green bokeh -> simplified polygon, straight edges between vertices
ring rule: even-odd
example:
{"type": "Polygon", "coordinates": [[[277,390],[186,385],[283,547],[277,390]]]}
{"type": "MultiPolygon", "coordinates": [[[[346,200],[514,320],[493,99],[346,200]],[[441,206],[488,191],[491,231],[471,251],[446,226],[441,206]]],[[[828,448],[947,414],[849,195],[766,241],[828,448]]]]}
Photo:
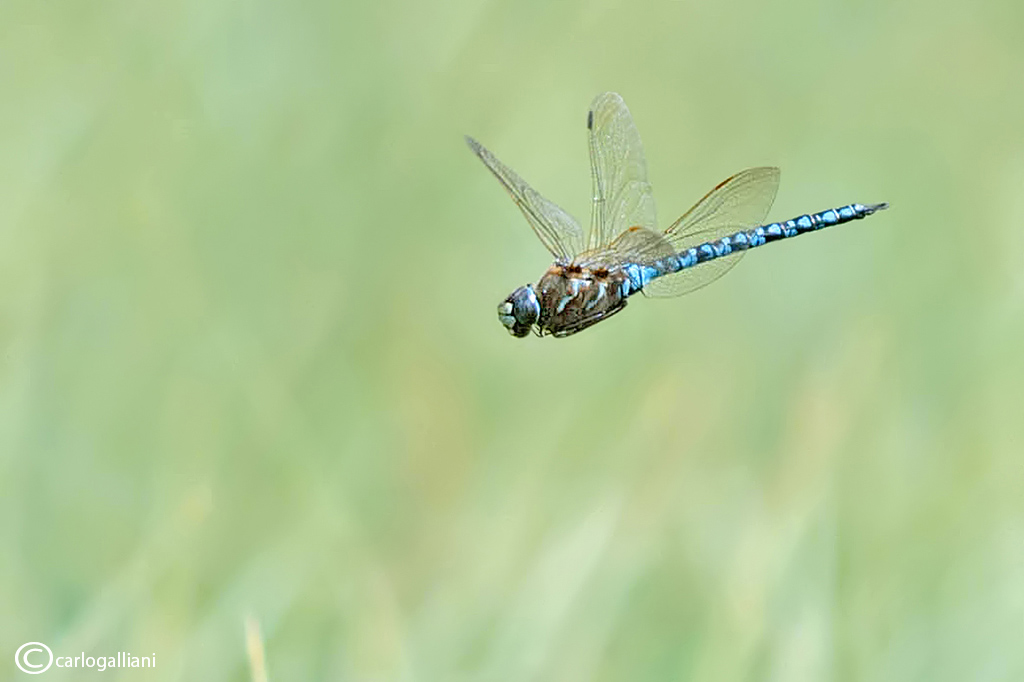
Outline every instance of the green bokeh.
{"type": "Polygon", "coordinates": [[[243,619],[260,622],[270,680],[421,681],[1010,681],[1024,678],[1024,4],[1003,2],[592,2],[166,2],[14,0],[0,4],[0,680],[22,678],[9,659],[23,641],[42,640],[59,653],[156,652],[158,668],[85,674],[50,669],[45,679],[249,680],[243,619]],[[666,225],[719,180],[744,167],[771,163],[784,169],[773,218],[854,202],[891,201],[891,210],[867,220],[757,251],[721,282],[683,299],[634,301],[626,313],[568,340],[511,339],[497,322],[494,307],[512,288],[541,275],[549,259],[510,201],[461,141],[470,132],[549,197],[586,219],[590,190],[583,119],[592,96],[607,89],[623,93],[644,138],[661,219],[666,225]]]}

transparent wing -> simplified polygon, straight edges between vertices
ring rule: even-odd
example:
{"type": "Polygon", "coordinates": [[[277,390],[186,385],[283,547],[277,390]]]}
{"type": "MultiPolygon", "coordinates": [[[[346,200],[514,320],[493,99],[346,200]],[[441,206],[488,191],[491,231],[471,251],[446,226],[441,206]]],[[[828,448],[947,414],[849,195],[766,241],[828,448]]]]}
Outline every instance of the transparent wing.
{"type": "MultiPolygon", "coordinates": [[[[680,252],[705,243],[712,243],[748,228],[738,225],[723,225],[713,229],[694,233],[679,241],[677,246],[669,242],[664,233],[654,232],[640,228],[634,228],[626,231],[607,247],[588,252],[577,258],[575,262],[585,268],[611,268],[624,263],[636,263],[644,265],[653,265],[680,252]]],[[[737,264],[745,251],[738,252],[711,260],[675,273],[656,278],[642,290],[649,297],[668,297],[681,295],[705,286],[723,275],[737,264]]]]}
{"type": "MultiPolygon", "coordinates": [[[[719,184],[665,231],[664,236],[677,253],[703,243],[714,242],[724,237],[762,224],[774,200],[778,188],[780,172],[776,167],[760,167],[741,171],[719,184]]],[[[739,251],[655,280],[643,290],[650,296],[665,297],[682,295],[707,285],[722,276],[739,262],[745,251],[739,251]]]]}
{"type": "Polygon", "coordinates": [[[774,167],[759,167],[741,171],[720,183],[664,232],[671,243],[694,233],[712,230],[721,225],[736,225],[746,228],[762,224],[774,200],[778,187],[780,175],[779,169],[774,167]]]}
{"type": "Polygon", "coordinates": [[[582,254],[576,258],[574,262],[584,268],[612,268],[627,263],[652,264],[667,257],[675,255],[676,251],[672,244],[666,239],[664,234],[638,227],[632,227],[621,234],[610,244],[582,254]]]}
{"type": "Polygon", "coordinates": [[[576,219],[556,204],[548,200],[530,186],[512,170],[500,162],[492,153],[471,137],[466,136],[467,144],[502,184],[519,207],[539,238],[545,246],[557,259],[568,262],[578,253],[583,250],[582,246],[584,241],[582,229],[576,219]]]}
{"type": "MultiPolygon", "coordinates": [[[[672,297],[682,295],[703,287],[718,279],[734,267],[747,251],[738,251],[731,254],[689,267],[676,273],[655,279],[644,288],[643,292],[650,297],[672,297]]],[[[735,225],[722,225],[712,229],[691,234],[673,244],[673,252],[681,252],[705,243],[714,243],[725,237],[747,229],[749,226],[735,225]]]]}
{"type": "Polygon", "coordinates": [[[589,142],[593,183],[593,206],[590,230],[585,248],[595,250],[607,245],[618,235],[631,227],[637,226],[652,231],[656,229],[656,213],[652,190],[647,178],[646,162],[640,137],[628,109],[620,96],[615,93],[605,93],[595,98],[588,115],[589,142]]]}

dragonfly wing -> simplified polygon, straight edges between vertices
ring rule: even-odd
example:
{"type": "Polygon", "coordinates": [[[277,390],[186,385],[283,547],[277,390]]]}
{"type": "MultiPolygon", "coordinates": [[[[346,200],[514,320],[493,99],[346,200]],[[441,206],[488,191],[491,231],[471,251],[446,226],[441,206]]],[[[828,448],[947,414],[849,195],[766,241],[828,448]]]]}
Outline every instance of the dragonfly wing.
{"type": "Polygon", "coordinates": [[[592,104],[587,120],[593,184],[593,206],[591,224],[586,245],[588,249],[595,250],[608,244],[627,229],[636,226],[652,231],[656,229],[656,210],[650,183],[647,178],[646,162],[640,137],[627,107],[619,94],[609,92],[598,96],[592,104]]]}
{"type": "Polygon", "coordinates": [[[674,243],[694,233],[708,231],[724,225],[739,226],[743,228],[755,227],[761,224],[771,207],[778,189],[780,170],[774,167],[759,167],[741,171],[720,183],[665,231],[667,238],[674,243]]]}
{"type": "MultiPolygon", "coordinates": [[[[780,172],[776,167],[759,167],[745,170],[732,176],[718,185],[665,231],[664,236],[677,253],[704,243],[715,242],[724,237],[762,224],[774,200],[778,188],[780,172]]],[[[739,262],[745,251],[738,251],[655,280],[643,290],[649,295],[656,297],[678,296],[706,286],[726,273],[739,262]]]]}
{"type": "Polygon", "coordinates": [[[630,263],[649,265],[677,254],[674,246],[668,241],[663,233],[637,227],[633,227],[620,234],[612,243],[580,255],[574,262],[584,268],[612,268],[630,263]]]}
{"type": "MultiPolygon", "coordinates": [[[[705,243],[713,243],[747,228],[739,225],[723,225],[716,228],[692,234],[678,241],[678,245],[669,242],[664,233],[637,228],[627,230],[605,248],[585,253],[574,262],[590,269],[602,267],[609,269],[627,263],[656,266],[680,252],[705,243]]],[[[711,283],[737,264],[746,251],[737,251],[727,256],[723,256],[683,270],[656,278],[645,286],[642,292],[651,297],[671,297],[685,294],[711,283]]]]}
{"type": "Polygon", "coordinates": [[[466,141],[472,150],[503,185],[518,206],[545,247],[558,259],[567,263],[578,253],[583,250],[583,233],[578,221],[561,207],[545,198],[509,168],[500,162],[492,153],[471,137],[466,136],[466,141]]]}
{"type": "MultiPolygon", "coordinates": [[[[735,266],[747,251],[743,250],[713,259],[654,280],[642,291],[650,297],[672,297],[682,295],[703,287],[718,279],[735,266]]],[[[722,225],[712,229],[693,233],[674,242],[672,246],[673,252],[682,252],[705,243],[714,243],[725,237],[748,228],[741,225],[722,225]]]]}

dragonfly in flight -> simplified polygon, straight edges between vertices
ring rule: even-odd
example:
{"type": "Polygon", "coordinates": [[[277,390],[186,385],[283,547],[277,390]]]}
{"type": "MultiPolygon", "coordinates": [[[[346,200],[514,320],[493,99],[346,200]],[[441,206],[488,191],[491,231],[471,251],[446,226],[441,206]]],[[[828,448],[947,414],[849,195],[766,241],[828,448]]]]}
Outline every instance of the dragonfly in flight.
{"type": "Polygon", "coordinates": [[[763,224],[777,191],[781,171],[773,166],[747,169],[724,180],[664,231],[657,230],[655,205],[639,133],[621,96],[609,92],[596,97],[587,115],[593,194],[591,224],[586,234],[573,216],[541,195],[473,138],[465,138],[470,148],[505,187],[555,261],[537,283],[520,286],[498,306],[498,318],[512,335],[523,338],[532,330],[539,336],[565,337],[577,333],[623,310],[629,297],[638,292],[657,297],[681,295],[709,284],[733,267],[747,250],[775,241],[863,218],[889,206],[885,203],[868,205],[852,204],[780,222],[763,224]]]}

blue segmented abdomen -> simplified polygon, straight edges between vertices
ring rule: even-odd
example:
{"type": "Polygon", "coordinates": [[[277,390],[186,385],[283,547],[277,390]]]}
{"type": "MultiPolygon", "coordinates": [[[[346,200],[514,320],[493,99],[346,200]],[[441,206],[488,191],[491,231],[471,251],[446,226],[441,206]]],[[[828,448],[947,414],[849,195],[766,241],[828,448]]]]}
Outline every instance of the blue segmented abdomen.
{"type": "Polygon", "coordinates": [[[803,215],[785,222],[773,223],[738,232],[715,241],[702,243],[652,264],[642,264],[630,263],[623,268],[630,281],[628,295],[640,290],[656,278],[721,257],[783,239],[863,218],[889,206],[886,202],[872,205],[853,204],[812,214],[803,215]]]}

